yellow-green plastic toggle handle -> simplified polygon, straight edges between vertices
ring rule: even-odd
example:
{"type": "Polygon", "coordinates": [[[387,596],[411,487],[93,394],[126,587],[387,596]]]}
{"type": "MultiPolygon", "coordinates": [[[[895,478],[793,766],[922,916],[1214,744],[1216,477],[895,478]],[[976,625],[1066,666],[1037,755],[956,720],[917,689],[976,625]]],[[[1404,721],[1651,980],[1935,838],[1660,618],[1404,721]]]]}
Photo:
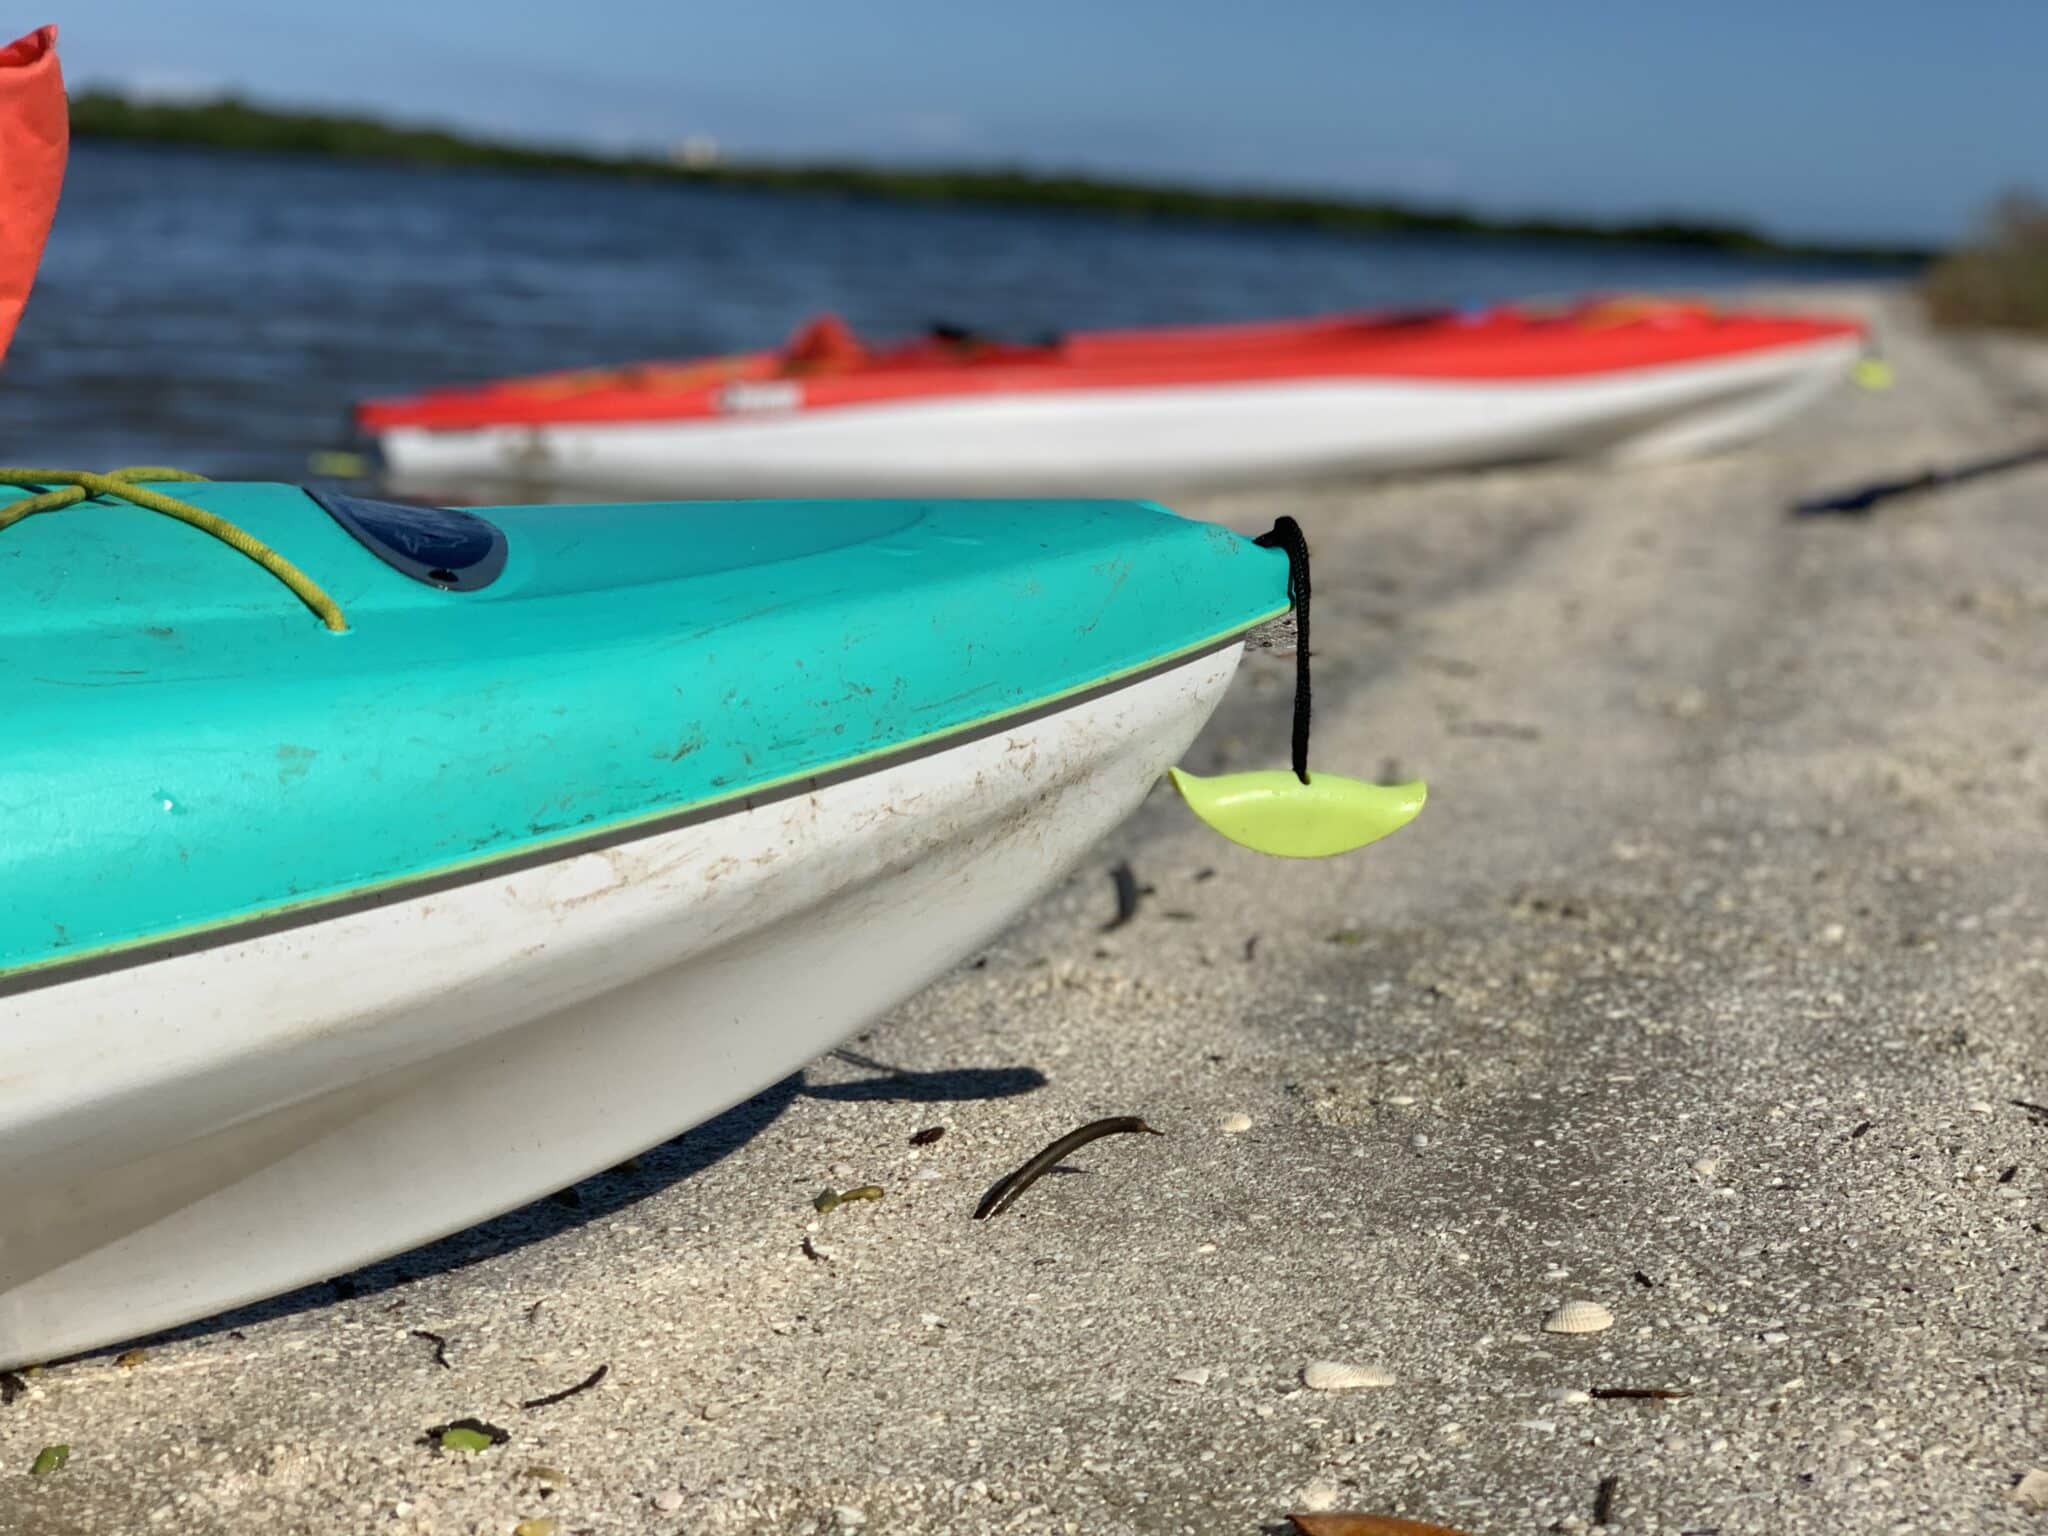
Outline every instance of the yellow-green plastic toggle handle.
{"type": "Polygon", "coordinates": [[[1361,848],[1402,828],[1422,810],[1428,789],[1421,780],[1387,787],[1327,773],[1311,772],[1306,785],[1288,770],[1257,771],[1204,778],[1173,767],[1169,776],[1195,815],[1226,839],[1264,854],[1293,858],[1327,857],[1361,848]]]}

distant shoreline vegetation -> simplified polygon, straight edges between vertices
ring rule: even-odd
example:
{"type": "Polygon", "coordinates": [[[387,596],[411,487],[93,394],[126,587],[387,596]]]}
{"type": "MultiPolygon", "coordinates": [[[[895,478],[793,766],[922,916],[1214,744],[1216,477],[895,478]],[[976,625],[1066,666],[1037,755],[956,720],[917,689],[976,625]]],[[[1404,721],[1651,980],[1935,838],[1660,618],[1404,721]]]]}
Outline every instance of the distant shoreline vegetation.
{"type": "Polygon", "coordinates": [[[2014,190],[2000,199],[1986,218],[1980,235],[1933,264],[1922,280],[1921,291],[1931,317],[1941,325],[2014,329],[2048,334],[2048,199],[2027,190],[2014,190]]]}
{"type": "Polygon", "coordinates": [[[443,167],[550,171],[722,186],[861,195],[903,201],[1018,205],[1092,210],[1134,217],[1161,216],[1373,233],[1423,233],[1670,246],[1759,256],[1895,263],[1921,263],[1936,253],[1922,247],[1784,241],[1736,224],[1673,217],[1610,223],[1560,218],[1490,218],[1455,209],[1392,202],[1129,182],[1094,176],[1009,169],[919,169],[837,163],[778,163],[610,154],[491,141],[433,128],[401,126],[366,117],[270,108],[231,96],[201,101],[138,100],[107,89],[85,89],[70,100],[73,138],[316,155],[443,167]]]}

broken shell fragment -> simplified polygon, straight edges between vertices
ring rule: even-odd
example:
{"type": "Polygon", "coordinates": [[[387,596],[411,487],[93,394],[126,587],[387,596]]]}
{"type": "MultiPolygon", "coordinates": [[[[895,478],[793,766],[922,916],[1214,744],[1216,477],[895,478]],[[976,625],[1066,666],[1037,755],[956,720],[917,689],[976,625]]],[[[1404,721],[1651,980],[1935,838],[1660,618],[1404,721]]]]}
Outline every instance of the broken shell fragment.
{"type": "Polygon", "coordinates": [[[1610,1310],[1595,1301],[1571,1299],[1552,1311],[1543,1320],[1542,1327],[1545,1332],[1560,1334],[1588,1334],[1603,1331],[1612,1326],[1615,1320],[1610,1310]]]}
{"type": "Polygon", "coordinates": [[[2048,1510],[2048,1472],[2038,1468],[2029,1468],[2007,1495],[2009,1499],[2025,1508],[2035,1511],[2048,1510]]]}
{"type": "Polygon", "coordinates": [[[1326,1360],[1311,1363],[1301,1372],[1304,1385],[1316,1391],[1335,1391],[1392,1386],[1396,1384],[1396,1376],[1382,1368],[1326,1360]]]}
{"type": "Polygon", "coordinates": [[[1344,1494],[1338,1484],[1328,1478],[1318,1477],[1305,1486],[1297,1497],[1298,1504],[1306,1512],[1317,1513],[1333,1511],[1344,1494]]]}

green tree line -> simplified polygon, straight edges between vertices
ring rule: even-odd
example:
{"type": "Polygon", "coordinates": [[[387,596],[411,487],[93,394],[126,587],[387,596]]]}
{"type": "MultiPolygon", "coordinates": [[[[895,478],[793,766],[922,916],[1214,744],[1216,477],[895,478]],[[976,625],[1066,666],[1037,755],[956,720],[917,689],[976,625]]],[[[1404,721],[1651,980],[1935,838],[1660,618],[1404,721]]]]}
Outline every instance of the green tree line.
{"type": "Polygon", "coordinates": [[[1786,242],[1734,223],[1673,217],[1607,223],[1557,218],[1487,218],[1453,207],[1149,183],[1008,168],[901,168],[840,163],[727,162],[689,165],[652,155],[603,155],[570,148],[514,144],[350,114],[284,110],[229,96],[201,101],[138,100],[106,89],[87,89],[71,98],[71,121],[74,138],[328,156],[442,167],[468,167],[608,175],[702,184],[831,193],[913,201],[1020,205],[1093,210],[1126,216],[1229,220],[1341,231],[1441,233],[1665,245],[1755,254],[1916,262],[1931,254],[1913,247],[1786,242]]]}

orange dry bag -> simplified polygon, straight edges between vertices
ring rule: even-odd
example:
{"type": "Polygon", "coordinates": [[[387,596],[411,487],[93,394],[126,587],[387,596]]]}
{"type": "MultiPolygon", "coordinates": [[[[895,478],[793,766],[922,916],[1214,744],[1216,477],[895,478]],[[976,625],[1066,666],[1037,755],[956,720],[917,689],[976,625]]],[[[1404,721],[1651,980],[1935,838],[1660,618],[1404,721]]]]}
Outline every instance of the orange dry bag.
{"type": "Polygon", "coordinates": [[[57,28],[46,26],[0,49],[0,359],[4,357],[32,284],[58,200],[68,146],[68,112],[55,47],[57,28]]]}

